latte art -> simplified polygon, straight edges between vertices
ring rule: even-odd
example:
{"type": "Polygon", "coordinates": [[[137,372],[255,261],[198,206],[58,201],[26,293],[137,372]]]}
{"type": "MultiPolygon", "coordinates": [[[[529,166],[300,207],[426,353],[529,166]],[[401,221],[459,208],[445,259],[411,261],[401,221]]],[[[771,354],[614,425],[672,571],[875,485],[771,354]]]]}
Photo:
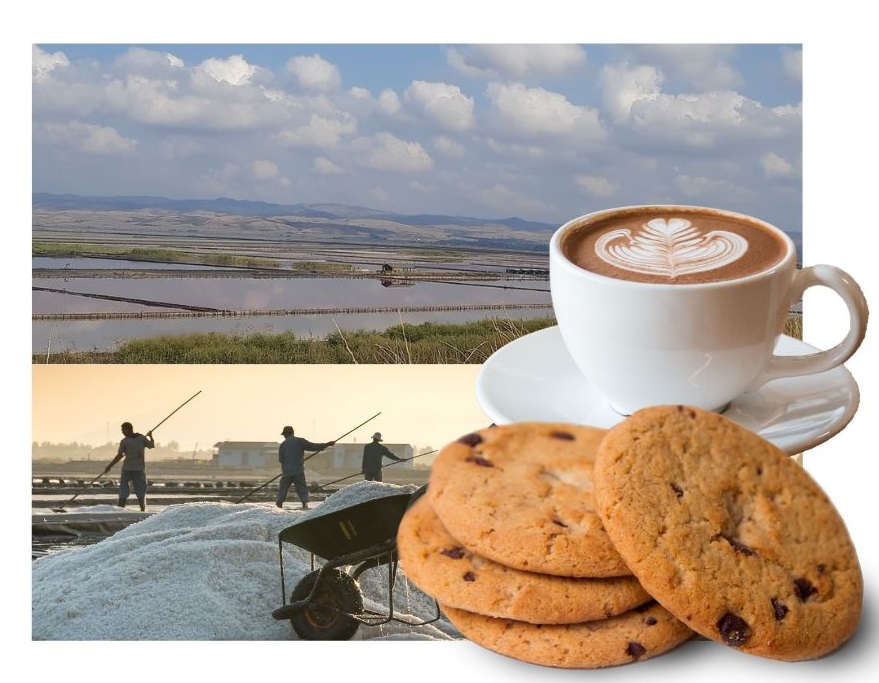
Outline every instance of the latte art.
{"type": "Polygon", "coordinates": [[[612,266],[635,272],[672,278],[687,274],[708,271],[730,264],[742,257],[748,251],[748,241],[740,235],[723,229],[704,232],[685,219],[673,217],[668,219],[656,217],[644,224],[639,232],[634,233],[625,227],[602,234],[595,243],[595,253],[602,260],[612,266]]]}
{"type": "Polygon", "coordinates": [[[744,215],[699,207],[659,206],[633,207],[587,215],[582,222],[573,221],[561,238],[559,246],[564,256],[574,264],[595,274],[621,280],[676,285],[697,284],[726,281],[764,272],[786,258],[792,246],[782,232],[771,226],[744,215]]]}

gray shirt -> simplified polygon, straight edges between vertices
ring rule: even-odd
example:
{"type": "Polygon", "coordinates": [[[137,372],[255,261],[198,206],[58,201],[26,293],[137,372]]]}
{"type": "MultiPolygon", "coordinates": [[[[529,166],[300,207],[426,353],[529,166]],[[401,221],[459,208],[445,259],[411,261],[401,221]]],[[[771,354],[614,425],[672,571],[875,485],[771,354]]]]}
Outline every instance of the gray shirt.
{"type": "Polygon", "coordinates": [[[382,469],[382,460],[384,456],[397,461],[403,460],[397,456],[381,443],[374,441],[364,445],[362,464],[362,471],[366,473],[375,473],[382,469]]]}
{"type": "Polygon", "coordinates": [[[122,470],[133,471],[145,471],[145,449],[154,447],[154,440],[139,433],[135,433],[130,436],[123,437],[119,444],[118,455],[125,455],[122,466],[122,470]]]}
{"type": "Polygon", "coordinates": [[[313,443],[303,438],[291,435],[286,437],[279,447],[279,461],[282,467],[282,474],[287,476],[291,475],[304,473],[304,451],[320,451],[328,447],[330,443],[313,443]]]}

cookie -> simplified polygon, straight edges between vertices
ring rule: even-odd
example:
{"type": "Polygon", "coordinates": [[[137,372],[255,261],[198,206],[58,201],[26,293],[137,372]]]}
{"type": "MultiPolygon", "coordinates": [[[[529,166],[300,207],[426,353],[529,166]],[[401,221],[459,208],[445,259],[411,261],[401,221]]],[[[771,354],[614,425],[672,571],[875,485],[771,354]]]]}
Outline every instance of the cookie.
{"type": "Polygon", "coordinates": [[[863,579],[857,555],[844,522],[832,502],[810,475],[776,446],[721,415],[682,406],[662,406],[640,410],[610,430],[600,445],[594,472],[598,510],[608,534],[636,576],[652,596],[700,635],[748,653],[785,661],[813,659],[835,650],[856,631],[862,611],[863,579]]]}
{"type": "Polygon", "coordinates": [[[621,665],[651,658],[673,649],[693,636],[693,632],[654,601],[612,618],[576,624],[539,625],[484,616],[440,604],[442,611],[450,622],[469,640],[489,650],[524,662],[552,667],[594,669],[621,665]]]}
{"type": "Polygon", "coordinates": [[[631,609],[651,599],[634,576],[606,578],[575,578],[534,573],[504,566],[469,551],[447,532],[431,508],[427,499],[422,496],[408,509],[399,526],[397,537],[397,549],[401,565],[408,579],[424,592],[446,605],[485,615],[534,623],[575,623],[605,618],[631,609]]]}
{"type": "Polygon", "coordinates": [[[442,448],[433,465],[427,493],[432,508],[450,534],[471,551],[506,566],[532,572],[574,577],[600,578],[632,575],[607,535],[594,508],[592,473],[597,448],[606,430],[568,424],[521,422],[487,428],[462,437],[442,448]]]}

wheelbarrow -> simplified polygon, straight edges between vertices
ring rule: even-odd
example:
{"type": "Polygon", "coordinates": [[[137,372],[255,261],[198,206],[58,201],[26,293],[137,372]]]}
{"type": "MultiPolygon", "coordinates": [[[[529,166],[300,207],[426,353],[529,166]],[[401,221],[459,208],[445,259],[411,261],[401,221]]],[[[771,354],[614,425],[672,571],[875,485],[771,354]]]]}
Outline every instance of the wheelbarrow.
{"type": "Polygon", "coordinates": [[[435,600],[436,615],[423,621],[398,617],[394,611],[393,591],[398,567],[396,536],[400,522],[409,506],[426,491],[426,485],[411,493],[390,495],[372,499],[322,515],[318,514],[286,527],[278,534],[281,587],[283,605],[272,612],[273,619],[289,620],[299,638],[310,640],[347,640],[353,637],[361,625],[375,626],[395,621],[414,626],[429,624],[440,618],[440,607],[435,600]],[[388,572],[387,610],[382,612],[366,609],[358,581],[364,571],[386,565],[388,572]],[[288,602],[283,557],[284,543],[290,543],[311,553],[311,571],[298,581],[291,593],[288,602]],[[324,561],[318,568],[317,557],[324,561]]]}

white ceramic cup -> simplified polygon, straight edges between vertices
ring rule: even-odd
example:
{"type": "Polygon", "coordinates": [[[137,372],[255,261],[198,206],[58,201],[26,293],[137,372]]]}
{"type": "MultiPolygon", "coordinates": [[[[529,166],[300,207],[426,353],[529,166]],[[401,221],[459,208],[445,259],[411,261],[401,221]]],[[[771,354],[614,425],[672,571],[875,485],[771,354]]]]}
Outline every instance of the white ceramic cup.
{"type": "Polygon", "coordinates": [[[755,390],[771,380],[823,372],[843,364],[856,351],[865,335],[869,309],[860,287],[847,273],[830,265],[818,265],[798,270],[795,245],[783,231],[757,219],[726,211],[693,207],[655,206],[658,214],[694,209],[755,223],[777,235],[787,247],[780,262],[754,274],[718,282],[676,284],[640,282],[599,275],[575,264],[562,253],[561,245],[571,230],[616,213],[649,207],[626,207],[592,213],[567,222],[554,233],[549,244],[551,297],[558,326],[567,350],[584,376],[619,414],[627,415],[650,405],[685,404],[719,412],[739,395],[755,390]],[[792,306],[809,286],[828,286],[840,296],[849,310],[850,322],[847,336],[834,348],[798,356],[777,356],[773,352],[792,306]]]}

